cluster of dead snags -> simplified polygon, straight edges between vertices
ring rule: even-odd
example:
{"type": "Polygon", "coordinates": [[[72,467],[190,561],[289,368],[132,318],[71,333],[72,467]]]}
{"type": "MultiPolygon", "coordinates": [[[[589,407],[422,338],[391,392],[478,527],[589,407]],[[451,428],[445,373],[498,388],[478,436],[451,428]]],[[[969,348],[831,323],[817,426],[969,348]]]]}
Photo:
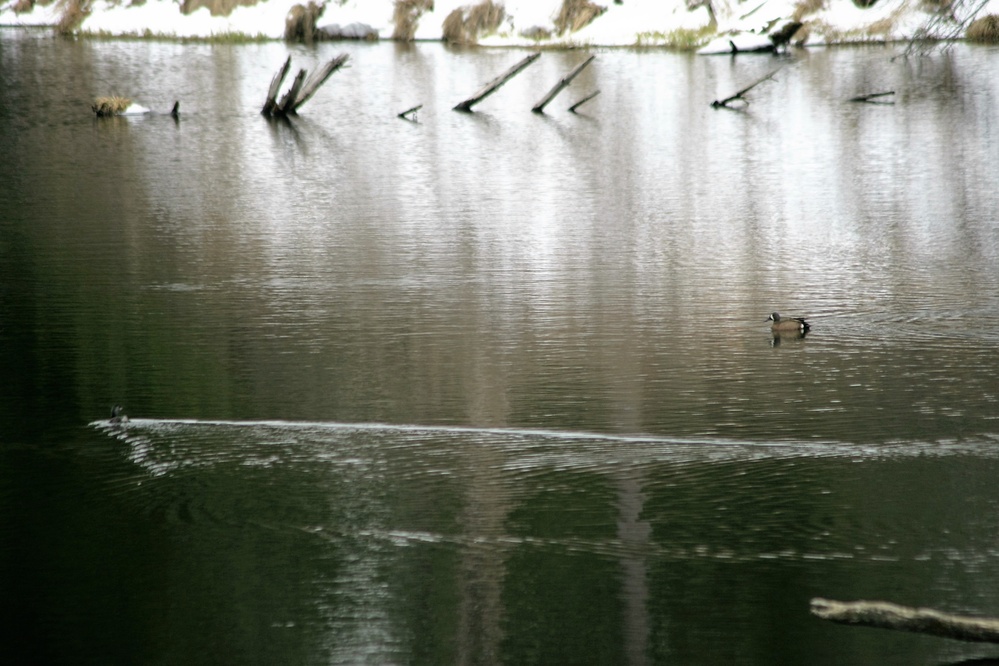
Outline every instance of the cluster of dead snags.
{"type": "MultiPolygon", "coordinates": [[[[272,80],[265,103],[261,111],[264,116],[285,118],[297,114],[297,109],[308,100],[327,79],[347,62],[348,54],[341,54],[319,69],[311,76],[307,76],[307,70],[301,69],[290,88],[280,100],[277,99],[278,91],[291,65],[290,56],[272,80]]],[[[493,93],[509,80],[540,57],[540,51],[529,55],[485,85],[477,92],[454,107],[456,111],[472,112],[472,107],[493,93]]],[[[531,109],[537,113],[542,113],[545,107],[588,65],[594,60],[595,56],[590,55],[557,82],[555,86],[531,109]]],[[[422,107],[421,103],[396,115],[401,119],[416,121],[416,114],[422,107]]],[[[599,90],[588,94],[569,107],[568,111],[575,112],[577,108],[599,94],[599,90]]]]}
{"type": "MultiPolygon", "coordinates": [[[[308,77],[306,69],[300,70],[289,90],[278,100],[278,91],[291,66],[290,56],[272,79],[266,100],[261,112],[264,116],[285,118],[297,114],[298,108],[305,103],[330,76],[346,64],[349,56],[345,53],[338,56],[308,77]]],[[[457,111],[471,112],[472,108],[540,57],[540,51],[529,55],[486,84],[474,94],[453,107],[457,111]]],[[[547,105],[563,90],[596,58],[590,54],[570,72],[558,80],[549,92],[531,108],[534,113],[542,113],[547,105]]],[[[750,90],[774,77],[780,71],[780,67],[734,94],[710,104],[715,108],[743,109],[750,104],[745,96],[750,90]]],[[[859,102],[886,103],[883,98],[893,95],[895,91],[885,91],[854,97],[848,101],[859,102]]],[[[578,108],[601,93],[598,89],[588,93],[568,107],[568,111],[575,113],[578,108]]],[[[399,118],[416,122],[416,113],[423,107],[419,104],[397,114],[399,118]]]]}

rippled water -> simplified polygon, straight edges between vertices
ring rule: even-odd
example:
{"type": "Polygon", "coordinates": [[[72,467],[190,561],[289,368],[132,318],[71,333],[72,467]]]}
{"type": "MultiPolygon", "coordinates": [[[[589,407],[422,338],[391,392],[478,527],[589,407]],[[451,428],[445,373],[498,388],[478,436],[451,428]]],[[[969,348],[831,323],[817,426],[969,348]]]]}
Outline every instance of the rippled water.
{"type": "Polygon", "coordinates": [[[0,402],[0,573],[10,644],[37,663],[943,663],[992,653],[985,647],[825,624],[808,616],[810,597],[869,598],[999,615],[994,588],[999,339],[999,176],[995,170],[996,49],[962,46],[924,58],[893,61],[891,48],[812,49],[789,58],[701,57],[657,51],[606,50],[541,117],[528,110],[584,53],[550,52],[467,115],[450,108],[524,54],[508,50],[456,50],[433,44],[214,45],[56,40],[38,32],[0,31],[0,367],[6,380],[0,402]],[[289,51],[303,67],[347,50],[352,59],[290,123],[269,122],[257,114],[271,76],[289,51]],[[182,116],[93,119],[89,102],[112,91],[165,111],[180,99],[182,116]],[[810,317],[809,336],[774,339],[765,319],[772,310],[810,317]],[[709,106],[779,67],[739,112],[709,106]],[[851,95],[895,89],[893,105],[848,104],[851,95]],[[133,417],[124,429],[102,420],[116,401],[133,417]],[[573,115],[564,108],[595,88],[602,93],[573,115]],[[394,115],[421,102],[417,123],[394,115]]]}

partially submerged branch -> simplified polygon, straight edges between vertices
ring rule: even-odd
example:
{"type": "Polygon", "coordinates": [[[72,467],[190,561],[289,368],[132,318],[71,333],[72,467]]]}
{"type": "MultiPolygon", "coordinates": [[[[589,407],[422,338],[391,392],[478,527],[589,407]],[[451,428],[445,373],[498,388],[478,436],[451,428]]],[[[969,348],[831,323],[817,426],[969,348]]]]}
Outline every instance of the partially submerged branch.
{"type": "Polygon", "coordinates": [[[538,113],[543,113],[544,108],[565,88],[569,85],[576,76],[588,65],[594,60],[595,55],[591,55],[579,64],[568,74],[557,82],[555,86],[546,94],[544,98],[533,107],[532,111],[538,113]]]}
{"type": "Polygon", "coordinates": [[[536,60],[540,55],[540,51],[528,56],[505,72],[488,83],[471,97],[456,105],[453,110],[470,112],[473,106],[481,101],[496,90],[514,76],[536,60]]]}
{"type": "Polygon", "coordinates": [[[576,109],[585,103],[596,97],[596,96],[600,94],[600,90],[596,90],[578,101],[568,108],[568,112],[576,113],[576,109]]]}
{"type": "Polygon", "coordinates": [[[343,66],[350,57],[344,52],[333,59],[308,76],[305,69],[300,70],[289,89],[278,103],[277,98],[278,92],[291,66],[291,57],[288,58],[272,79],[265,102],[261,110],[262,114],[268,116],[284,116],[297,114],[297,110],[314,95],[320,86],[324,84],[332,74],[343,66]]]}
{"type": "Polygon", "coordinates": [[[896,94],[895,91],[883,91],[885,92],[880,92],[857,96],[849,99],[848,102],[874,103],[875,104],[894,104],[894,101],[881,101],[880,98],[896,94]]]}
{"type": "Polygon", "coordinates": [[[416,121],[416,113],[421,109],[423,105],[421,104],[410,108],[398,114],[397,113],[397,117],[405,120],[416,121]],[[412,113],[412,118],[408,117],[412,113]]]}
{"type": "Polygon", "coordinates": [[[780,69],[780,67],[766,76],[760,79],[732,95],[722,100],[716,100],[710,105],[715,108],[725,107],[730,108],[728,104],[737,100],[741,101],[748,105],[749,103],[743,96],[757,86],[764,82],[773,78],[780,69]]]}
{"type": "Polygon", "coordinates": [[[842,602],[815,597],[811,602],[811,613],[817,617],[839,623],[905,631],[927,634],[964,641],[999,643],[999,618],[988,618],[953,615],[927,608],[914,608],[881,601],[866,601],[842,602]]]}

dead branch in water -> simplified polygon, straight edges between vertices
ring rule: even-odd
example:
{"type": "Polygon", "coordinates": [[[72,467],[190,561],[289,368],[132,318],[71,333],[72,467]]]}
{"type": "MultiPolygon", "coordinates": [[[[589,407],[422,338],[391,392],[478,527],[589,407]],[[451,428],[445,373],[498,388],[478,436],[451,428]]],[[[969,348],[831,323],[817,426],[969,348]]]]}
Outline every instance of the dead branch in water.
{"type": "Polygon", "coordinates": [[[568,112],[576,113],[576,109],[580,106],[589,101],[601,93],[597,90],[581,99],[568,108],[568,112]]]}
{"type": "Polygon", "coordinates": [[[849,99],[848,102],[862,102],[878,104],[894,104],[894,101],[879,101],[879,98],[895,94],[895,91],[886,91],[884,92],[880,92],[857,96],[849,99]]]}
{"type": "Polygon", "coordinates": [[[420,110],[423,105],[421,104],[410,108],[398,114],[397,113],[397,117],[405,120],[416,121],[416,112],[420,110]],[[412,118],[407,117],[412,113],[412,118]]]}
{"type": "Polygon", "coordinates": [[[841,602],[814,597],[811,601],[811,613],[817,617],[839,623],[905,631],[927,634],[964,641],[999,643],[999,618],[968,617],[949,614],[927,608],[914,608],[881,601],[867,601],[841,602]]]}
{"type": "Polygon", "coordinates": [[[557,82],[555,86],[547,93],[545,97],[532,108],[532,112],[543,113],[544,107],[552,101],[563,89],[567,87],[578,74],[595,59],[595,55],[591,55],[579,64],[568,74],[557,82]]]}
{"type": "Polygon", "coordinates": [[[764,82],[773,78],[780,69],[780,67],[766,76],[758,80],[745,88],[730,96],[722,100],[716,100],[710,105],[714,108],[718,108],[722,107],[729,108],[729,103],[738,100],[742,100],[747,106],[749,103],[744,97],[750,90],[764,82]]]}
{"type": "Polygon", "coordinates": [[[491,94],[510,79],[536,60],[540,55],[540,51],[528,56],[505,72],[488,83],[471,97],[463,101],[454,107],[453,110],[469,112],[471,111],[472,106],[480,102],[486,97],[491,94]]]}
{"type": "Polygon", "coordinates": [[[315,71],[311,76],[307,76],[307,70],[301,69],[294,80],[291,86],[278,103],[277,94],[291,66],[291,57],[288,58],[272,79],[265,102],[261,110],[262,114],[268,116],[279,116],[296,115],[298,109],[313,96],[320,86],[324,84],[332,74],[343,66],[349,58],[348,54],[344,53],[339,55],[315,71]]]}

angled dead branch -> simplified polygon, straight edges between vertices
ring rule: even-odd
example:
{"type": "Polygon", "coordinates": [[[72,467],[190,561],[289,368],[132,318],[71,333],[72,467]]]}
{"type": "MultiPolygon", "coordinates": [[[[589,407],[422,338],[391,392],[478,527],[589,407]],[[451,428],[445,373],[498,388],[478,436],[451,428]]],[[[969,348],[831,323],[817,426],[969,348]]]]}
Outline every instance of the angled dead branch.
{"type": "Polygon", "coordinates": [[[588,65],[595,59],[595,55],[591,55],[579,64],[568,74],[557,82],[555,86],[546,94],[544,98],[535,105],[531,110],[536,113],[543,113],[544,107],[548,105],[563,89],[567,87],[576,76],[588,65]]]}
{"type": "Polygon", "coordinates": [[[875,104],[894,104],[894,101],[880,101],[881,98],[895,94],[895,91],[883,91],[885,92],[880,92],[857,96],[849,99],[848,102],[874,103],[875,104]]]}
{"type": "Polygon", "coordinates": [[[456,105],[453,110],[471,112],[472,106],[480,102],[486,97],[494,92],[511,78],[535,61],[540,55],[540,51],[528,56],[505,72],[500,75],[488,83],[471,97],[456,105]]]}
{"type": "Polygon", "coordinates": [[[568,112],[576,113],[576,109],[585,103],[596,97],[596,96],[600,94],[600,90],[596,90],[578,101],[568,108],[568,112]]]}
{"type": "Polygon", "coordinates": [[[766,81],[772,79],[782,68],[778,68],[766,76],[760,79],[732,95],[722,100],[716,100],[710,105],[714,108],[718,108],[722,107],[731,108],[728,104],[739,99],[747,105],[750,103],[744,98],[744,95],[757,86],[766,81]]]}

